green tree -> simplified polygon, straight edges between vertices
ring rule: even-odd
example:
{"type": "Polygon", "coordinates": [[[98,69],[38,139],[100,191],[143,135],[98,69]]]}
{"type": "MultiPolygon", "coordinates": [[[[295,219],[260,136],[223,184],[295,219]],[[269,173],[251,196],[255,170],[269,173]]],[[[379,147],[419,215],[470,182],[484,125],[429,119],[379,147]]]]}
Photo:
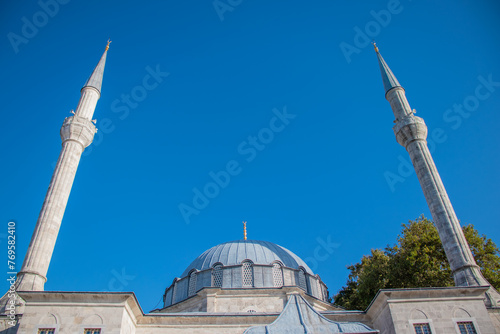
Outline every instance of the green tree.
{"type": "Polygon", "coordinates": [[[388,284],[389,262],[390,258],[381,250],[372,248],[370,256],[363,256],[361,262],[347,267],[350,271],[348,278],[347,284],[335,297],[335,304],[351,310],[356,309],[364,309],[371,301],[379,289],[385,288],[388,284]],[[358,284],[362,282],[365,284],[358,284]]]}
{"type": "Polygon", "coordinates": [[[387,288],[405,288],[424,287],[453,286],[454,284],[450,268],[440,239],[437,230],[432,222],[422,216],[416,220],[402,225],[402,232],[397,238],[397,242],[393,247],[386,246],[385,253],[390,257],[390,267],[387,288]]]}
{"type": "MultiPolygon", "coordinates": [[[[384,250],[376,249],[371,251],[371,255],[363,256],[360,262],[347,267],[350,271],[346,284],[334,298],[334,303],[347,309],[365,309],[374,297],[379,289],[392,288],[436,287],[453,286],[454,282],[449,265],[436,228],[432,222],[422,216],[414,221],[402,225],[402,232],[397,238],[397,243],[393,246],[387,246],[384,250]]],[[[464,234],[469,244],[474,257],[484,276],[496,289],[500,289],[500,261],[499,250],[493,241],[484,235],[480,235],[473,225],[468,225],[463,227],[464,234]]]]}
{"type": "Polygon", "coordinates": [[[480,236],[478,232],[471,223],[463,228],[464,235],[468,242],[476,262],[481,269],[483,275],[486,279],[495,289],[500,290],[500,264],[499,249],[493,241],[484,235],[480,236]]]}

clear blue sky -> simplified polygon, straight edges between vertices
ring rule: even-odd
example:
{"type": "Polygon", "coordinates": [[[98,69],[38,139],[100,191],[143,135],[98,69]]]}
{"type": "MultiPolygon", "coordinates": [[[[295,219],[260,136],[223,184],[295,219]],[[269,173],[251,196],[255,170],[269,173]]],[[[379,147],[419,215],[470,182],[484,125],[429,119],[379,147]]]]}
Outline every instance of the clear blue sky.
{"type": "MultiPolygon", "coordinates": [[[[248,238],[276,242],[305,259],[335,294],[347,280],[346,266],[359,261],[362,255],[395,242],[403,222],[430,214],[415,174],[406,172],[407,152],[396,142],[392,129],[394,117],[384,94],[375,52],[359,34],[368,32],[406,91],[410,103],[425,120],[431,132],[437,129],[433,150],[434,159],[461,223],[473,223],[479,231],[500,244],[500,231],[498,227],[500,187],[498,126],[500,119],[499,4],[495,1],[314,1],[234,1],[220,0],[218,13],[211,1],[69,1],[56,7],[50,2],[4,0],[0,13],[2,93],[0,188],[0,242],[4,245],[8,220],[16,220],[19,271],[61,147],[59,128],[78,102],[80,89],[101,56],[107,39],[113,39],[107,60],[101,98],[94,114],[100,131],[80,163],[49,270],[46,290],[85,291],[135,291],[145,311],[153,310],[168,285],[204,250],[223,242],[242,238],[242,220],[248,221],[248,238]],[[193,206],[194,188],[202,190],[211,180],[210,172],[225,170],[229,161],[236,161],[239,173],[197,214],[190,215],[188,225],[179,210],[180,203],[193,206]],[[276,110],[296,116],[285,124],[274,122],[276,132],[268,131],[276,110]],[[260,135],[266,143],[252,153],[249,136],[260,135]],[[472,111],[460,116],[452,106],[466,103],[472,111]],[[391,189],[386,179],[387,171],[400,177],[391,189]],[[488,90],[478,88],[482,81],[493,81],[488,90]],[[148,77],[150,71],[163,73],[156,81],[148,77]],[[357,51],[345,55],[346,44],[357,51]],[[128,105],[122,97],[132,95],[128,105]]],[[[3,279],[0,287],[5,291],[8,285],[3,279]]]]}

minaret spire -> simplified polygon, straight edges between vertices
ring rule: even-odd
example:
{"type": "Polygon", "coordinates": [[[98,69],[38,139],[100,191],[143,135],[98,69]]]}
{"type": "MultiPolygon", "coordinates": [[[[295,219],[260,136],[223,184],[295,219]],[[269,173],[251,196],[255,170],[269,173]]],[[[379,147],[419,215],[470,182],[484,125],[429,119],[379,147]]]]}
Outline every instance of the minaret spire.
{"type": "Polygon", "coordinates": [[[91,120],[100,94],[107,51],[109,47],[109,42],[98,64],[84,86],[81,91],[81,97],[75,112],[72,112],[73,116],[67,117],[64,121],[60,133],[62,141],[62,148],[41,210],[35,228],[23,265],[17,276],[16,291],[43,291],[48,269],[64,213],[81,156],[85,148],[90,145],[97,130],[94,124],[91,120]]]}
{"type": "Polygon", "coordinates": [[[373,42],[374,48],[377,55],[383,83],[384,87],[386,93],[390,90],[396,87],[401,87],[401,86],[393,73],[379,52],[378,47],[377,47],[375,42],[373,42]]]}
{"type": "Polygon", "coordinates": [[[100,95],[101,89],[103,76],[105,64],[106,60],[107,52],[109,49],[109,45],[111,42],[111,40],[108,40],[105,50],[98,64],[97,65],[89,78],[82,89],[86,87],[92,87],[98,90],[98,91],[100,95]]]}
{"type": "Polygon", "coordinates": [[[385,97],[389,101],[396,120],[393,128],[397,141],[406,149],[410,156],[445,251],[454,279],[456,286],[491,286],[487,293],[485,302],[487,306],[500,306],[500,295],[483,276],[473,257],[458,220],[429,150],[426,140],[427,134],[427,127],[423,119],[414,115],[405,96],[405,92],[380,54],[378,48],[374,45],[378,59],[384,85],[386,92],[385,97]]]}

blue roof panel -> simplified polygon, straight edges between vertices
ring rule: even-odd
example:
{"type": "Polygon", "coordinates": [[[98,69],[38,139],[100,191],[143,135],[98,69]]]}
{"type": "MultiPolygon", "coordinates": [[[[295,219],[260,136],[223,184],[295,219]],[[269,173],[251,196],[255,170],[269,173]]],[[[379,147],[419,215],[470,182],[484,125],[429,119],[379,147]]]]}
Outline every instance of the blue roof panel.
{"type": "Polygon", "coordinates": [[[263,326],[254,326],[247,329],[243,334],[295,334],[318,333],[343,333],[347,334],[374,333],[379,333],[379,330],[374,330],[364,324],[357,322],[337,322],[329,320],[319,313],[300,295],[295,294],[291,295],[285,307],[277,319],[269,325],[263,326]]]}

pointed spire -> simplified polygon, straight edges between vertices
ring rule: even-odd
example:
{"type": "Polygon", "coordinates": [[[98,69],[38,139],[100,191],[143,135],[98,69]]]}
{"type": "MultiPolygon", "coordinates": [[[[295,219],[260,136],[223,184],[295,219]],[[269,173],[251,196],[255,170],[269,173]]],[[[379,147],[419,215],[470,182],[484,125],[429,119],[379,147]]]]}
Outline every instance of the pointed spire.
{"type": "Polygon", "coordinates": [[[378,47],[377,47],[375,42],[373,42],[374,48],[378,58],[379,65],[381,72],[383,82],[385,91],[386,93],[390,90],[396,87],[401,87],[401,86],[391,70],[379,52],[378,47]]]}
{"type": "Polygon", "coordinates": [[[108,40],[105,50],[99,62],[95,68],[91,75],[85,84],[82,89],[86,87],[91,87],[96,88],[99,92],[100,94],[102,83],[104,70],[106,59],[107,52],[109,48],[109,44],[111,43],[111,40],[108,40]]]}

